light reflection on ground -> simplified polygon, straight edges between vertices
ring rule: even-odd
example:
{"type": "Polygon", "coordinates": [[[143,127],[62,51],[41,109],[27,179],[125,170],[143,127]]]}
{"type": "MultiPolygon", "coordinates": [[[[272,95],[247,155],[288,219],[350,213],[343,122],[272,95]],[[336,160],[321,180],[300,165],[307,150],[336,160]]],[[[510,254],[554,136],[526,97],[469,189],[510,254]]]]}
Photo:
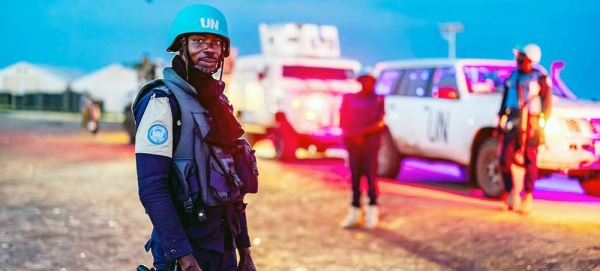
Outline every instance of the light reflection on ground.
{"type": "MultiPolygon", "coordinates": [[[[415,159],[407,159],[403,162],[401,174],[396,179],[405,183],[409,183],[417,185],[430,185],[434,187],[441,187],[444,189],[456,190],[460,193],[476,196],[483,197],[483,192],[479,189],[470,188],[465,182],[464,174],[462,169],[454,164],[441,162],[428,162],[415,159]]],[[[534,198],[552,201],[563,201],[587,203],[600,205],[600,198],[592,197],[585,195],[577,180],[573,179],[557,174],[548,177],[540,179],[535,183],[535,187],[534,198]]],[[[264,158],[270,158],[274,157],[274,149],[271,141],[267,140],[261,140],[254,145],[258,156],[264,158]]],[[[330,149],[325,153],[325,157],[331,157],[345,159],[347,155],[346,151],[342,149],[330,149]]],[[[311,153],[305,150],[297,150],[297,156],[301,159],[319,158],[319,154],[311,153]]]]}

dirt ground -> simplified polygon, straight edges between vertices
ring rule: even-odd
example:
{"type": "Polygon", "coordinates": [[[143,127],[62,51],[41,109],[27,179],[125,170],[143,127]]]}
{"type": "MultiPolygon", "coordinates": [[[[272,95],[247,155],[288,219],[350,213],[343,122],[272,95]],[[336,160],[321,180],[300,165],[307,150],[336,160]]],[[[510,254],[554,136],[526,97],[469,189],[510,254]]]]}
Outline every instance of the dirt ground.
{"type": "MultiPolygon", "coordinates": [[[[335,159],[308,160],[287,164],[260,158],[261,185],[259,194],[248,196],[249,227],[253,244],[252,253],[259,270],[593,270],[600,270],[600,206],[596,204],[542,201],[536,201],[533,213],[527,216],[502,211],[498,202],[415,185],[400,184],[384,180],[380,183],[382,220],[379,228],[369,231],[360,229],[342,230],[336,225],[344,216],[349,200],[347,173],[343,161],[335,159]]],[[[152,227],[138,199],[133,147],[125,144],[124,134],[117,125],[106,126],[96,138],[80,130],[78,123],[66,121],[41,121],[17,118],[0,114],[0,270],[134,270],[138,263],[151,264],[151,256],[142,249],[152,227]]]]}

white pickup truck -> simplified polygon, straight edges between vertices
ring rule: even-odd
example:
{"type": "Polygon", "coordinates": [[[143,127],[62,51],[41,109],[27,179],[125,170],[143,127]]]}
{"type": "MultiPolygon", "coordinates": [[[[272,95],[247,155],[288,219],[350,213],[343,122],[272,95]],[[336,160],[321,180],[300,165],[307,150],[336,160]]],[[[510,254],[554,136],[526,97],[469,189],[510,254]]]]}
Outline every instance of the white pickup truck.
{"type": "Polygon", "coordinates": [[[322,152],[331,147],[340,146],[342,132],[339,126],[339,111],[343,94],[357,92],[361,86],[355,81],[355,77],[361,66],[359,61],[341,57],[336,26],[287,23],[279,25],[259,25],[262,54],[241,56],[235,60],[227,93],[246,132],[247,139],[252,142],[263,137],[271,138],[275,146],[275,159],[295,159],[296,149],[303,148],[312,151],[322,152]]]}
{"type": "MultiPolygon", "coordinates": [[[[487,59],[419,59],[381,62],[377,64],[373,72],[378,79],[376,90],[378,94],[385,95],[386,124],[388,128],[383,138],[379,161],[378,175],[394,178],[399,174],[402,158],[415,157],[428,160],[453,162],[467,169],[469,180],[481,188],[486,196],[498,199],[503,193],[503,185],[498,168],[498,140],[493,136],[506,79],[515,68],[515,61],[487,59]]],[[[589,101],[578,100],[560,78],[559,74],[564,65],[561,61],[552,64],[553,98],[552,114],[545,127],[546,144],[539,147],[538,164],[541,177],[554,173],[562,173],[580,181],[582,187],[587,194],[600,196],[600,104],[589,101]]],[[[536,67],[545,71],[543,67],[536,67]]]]}

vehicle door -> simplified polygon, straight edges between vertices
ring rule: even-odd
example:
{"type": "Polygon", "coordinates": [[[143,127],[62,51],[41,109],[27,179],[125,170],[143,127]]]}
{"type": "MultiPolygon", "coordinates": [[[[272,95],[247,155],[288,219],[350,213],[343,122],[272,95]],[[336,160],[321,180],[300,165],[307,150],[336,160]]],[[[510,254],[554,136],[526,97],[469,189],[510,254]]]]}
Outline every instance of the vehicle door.
{"type": "Polygon", "coordinates": [[[376,88],[377,93],[385,95],[385,119],[393,139],[401,154],[416,156],[424,156],[422,145],[426,136],[426,125],[427,115],[425,109],[429,99],[427,97],[431,95],[430,88],[431,76],[434,69],[430,68],[419,68],[415,69],[391,69],[383,71],[378,80],[376,88]]]}
{"type": "Polygon", "coordinates": [[[460,137],[460,126],[468,124],[460,122],[460,112],[465,110],[460,108],[459,95],[456,76],[456,69],[452,66],[436,68],[432,80],[430,96],[426,97],[427,102],[423,108],[425,117],[425,135],[420,144],[423,150],[431,157],[452,160],[454,160],[455,150],[460,147],[455,145],[460,137]]]}

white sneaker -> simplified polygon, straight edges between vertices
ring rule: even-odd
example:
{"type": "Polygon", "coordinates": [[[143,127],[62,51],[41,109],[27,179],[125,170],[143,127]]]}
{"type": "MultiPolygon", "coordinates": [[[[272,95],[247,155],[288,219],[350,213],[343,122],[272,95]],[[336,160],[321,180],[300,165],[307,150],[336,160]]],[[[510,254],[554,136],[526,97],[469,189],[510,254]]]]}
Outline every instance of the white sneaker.
{"type": "Polygon", "coordinates": [[[365,228],[368,229],[372,229],[376,227],[379,221],[379,211],[377,206],[375,205],[369,205],[366,210],[365,219],[365,228]]]}
{"type": "Polygon", "coordinates": [[[521,206],[520,211],[525,214],[531,213],[532,205],[533,198],[532,193],[526,193],[522,203],[521,206]]]}
{"type": "Polygon", "coordinates": [[[359,225],[359,220],[360,216],[359,215],[360,209],[353,206],[349,208],[348,213],[345,219],[339,223],[340,227],[347,228],[354,227],[358,227],[359,225]]]}
{"type": "Polygon", "coordinates": [[[508,210],[510,211],[519,209],[519,208],[521,204],[521,198],[517,191],[513,188],[514,189],[510,191],[505,203],[507,207],[508,210]]]}

